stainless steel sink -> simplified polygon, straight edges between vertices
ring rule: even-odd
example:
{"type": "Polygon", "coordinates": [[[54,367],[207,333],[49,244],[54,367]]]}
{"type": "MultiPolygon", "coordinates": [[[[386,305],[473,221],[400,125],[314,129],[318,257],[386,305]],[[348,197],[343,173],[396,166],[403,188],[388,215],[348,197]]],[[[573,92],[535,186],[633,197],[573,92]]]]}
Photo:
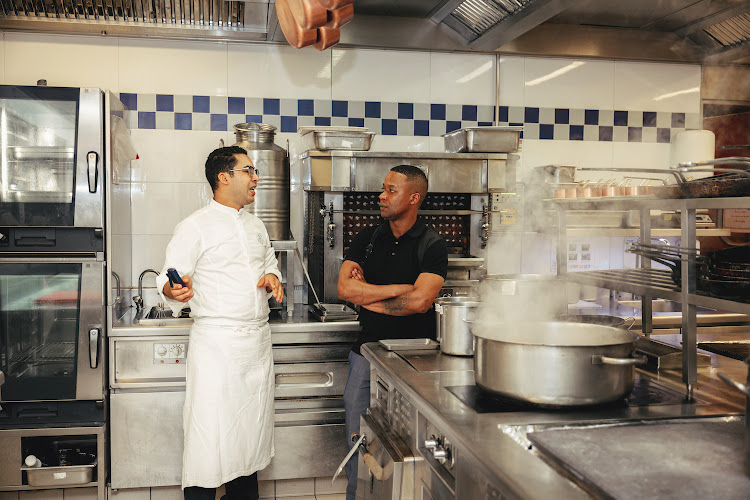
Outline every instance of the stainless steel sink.
{"type": "MultiPolygon", "coordinates": [[[[678,313],[682,313],[682,304],[674,301],[661,299],[654,299],[652,302],[652,311],[656,313],[673,312],[678,313]]],[[[633,300],[631,301],[618,301],[618,304],[625,307],[630,307],[641,310],[642,306],[642,302],[639,300],[633,300]]],[[[704,313],[716,311],[716,309],[701,306],[697,306],[697,313],[704,313]]]]}
{"type": "Polygon", "coordinates": [[[134,323],[145,326],[170,326],[190,325],[193,323],[193,319],[188,316],[189,312],[185,312],[184,308],[179,317],[174,317],[171,310],[162,306],[153,306],[146,314],[141,316],[140,314],[135,318],[134,323]]]}

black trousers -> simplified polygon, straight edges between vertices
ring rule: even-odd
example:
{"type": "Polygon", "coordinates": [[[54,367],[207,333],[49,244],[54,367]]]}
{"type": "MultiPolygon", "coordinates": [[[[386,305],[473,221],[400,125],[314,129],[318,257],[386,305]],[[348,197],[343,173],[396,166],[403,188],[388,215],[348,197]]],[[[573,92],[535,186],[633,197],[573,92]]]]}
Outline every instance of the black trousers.
{"type": "MultiPolygon", "coordinates": [[[[226,494],[221,500],[259,500],[259,489],[257,476],[257,472],[249,476],[242,476],[226,483],[225,488],[226,494]]],[[[216,492],[216,488],[186,487],[184,490],[184,500],[215,500],[216,492]]]]}

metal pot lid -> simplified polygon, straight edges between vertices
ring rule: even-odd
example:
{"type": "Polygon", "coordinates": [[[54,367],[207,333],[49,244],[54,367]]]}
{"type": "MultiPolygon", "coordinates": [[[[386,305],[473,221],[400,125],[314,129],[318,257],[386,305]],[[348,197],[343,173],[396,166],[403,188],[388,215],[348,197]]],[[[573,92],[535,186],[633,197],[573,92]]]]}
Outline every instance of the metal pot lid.
{"type": "Polygon", "coordinates": [[[442,306],[456,306],[477,307],[482,304],[476,297],[470,296],[451,296],[447,297],[442,297],[435,299],[435,303],[442,306]]]}
{"type": "Polygon", "coordinates": [[[487,274],[480,277],[480,281],[540,281],[559,280],[563,280],[566,278],[553,274],[487,274]]]}
{"type": "Polygon", "coordinates": [[[487,340],[505,343],[536,346],[571,347],[595,347],[621,345],[635,342],[640,337],[635,333],[611,326],[564,322],[559,321],[514,323],[495,323],[479,321],[470,321],[471,332],[476,337],[487,340]]]}

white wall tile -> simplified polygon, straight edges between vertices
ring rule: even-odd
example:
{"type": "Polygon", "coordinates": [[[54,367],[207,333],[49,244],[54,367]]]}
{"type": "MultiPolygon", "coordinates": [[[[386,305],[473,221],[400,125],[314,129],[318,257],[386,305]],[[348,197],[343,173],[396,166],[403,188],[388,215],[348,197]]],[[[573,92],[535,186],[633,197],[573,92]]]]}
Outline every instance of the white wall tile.
{"type": "Polygon", "coordinates": [[[118,40],[113,38],[55,35],[45,35],[25,33],[4,33],[5,68],[4,83],[16,85],[36,85],[37,80],[46,79],[49,86],[98,87],[118,92],[118,68],[117,64],[118,40]]]}
{"type": "MultiPolygon", "coordinates": [[[[141,272],[146,269],[153,269],[160,271],[164,264],[166,247],[171,239],[171,235],[134,235],[132,239],[133,257],[132,275],[131,277],[134,288],[138,286],[138,278],[141,272]]],[[[145,276],[143,281],[144,287],[155,287],[154,274],[150,274],[145,276]]]]}
{"type": "Polygon", "coordinates": [[[151,500],[184,500],[184,494],[182,488],[179,486],[172,487],[151,487],[151,500]]]}
{"type": "Polygon", "coordinates": [[[332,49],[332,100],[370,100],[377,96],[377,100],[389,102],[430,102],[430,84],[426,75],[430,75],[430,55],[426,52],[332,49]]]}
{"type": "Polygon", "coordinates": [[[418,136],[401,136],[379,135],[374,138],[370,151],[384,152],[426,152],[430,151],[430,137],[418,136]]]}
{"type": "Polygon", "coordinates": [[[179,40],[131,39],[121,38],[119,42],[119,91],[126,92],[227,96],[227,45],[223,42],[199,42],[179,40]]]}
{"type": "Polygon", "coordinates": [[[133,129],[130,134],[140,159],[132,162],[134,182],[188,182],[197,183],[206,182],[204,166],[209,153],[219,147],[219,140],[223,139],[226,145],[234,144],[235,140],[234,134],[227,132],[204,131],[163,130],[133,129]]]}
{"type": "Polygon", "coordinates": [[[212,197],[211,189],[207,182],[200,183],[145,183],[134,185],[131,196],[133,202],[132,209],[133,235],[152,234],[172,234],[175,226],[182,220],[196,210],[208,204],[212,197]]]}
{"type": "Polygon", "coordinates": [[[297,497],[310,495],[309,496],[314,500],[315,495],[314,490],[314,478],[308,478],[304,479],[276,480],[276,498],[282,497],[295,496],[297,497]]]}
{"type": "MultiPolygon", "coordinates": [[[[553,164],[564,165],[571,165],[581,167],[612,167],[613,142],[585,141],[560,141],[524,139],[521,157],[521,162],[524,176],[533,167],[553,164]]],[[[578,171],[575,178],[579,177],[578,171]]],[[[602,177],[599,175],[594,178],[602,177]]]]}
{"type": "Polygon", "coordinates": [[[603,109],[612,109],[613,104],[614,74],[614,61],[571,59],[534,58],[528,57],[525,61],[524,83],[525,87],[524,105],[528,107],[545,107],[603,109]]]}
{"type": "Polygon", "coordinates": [[[493,105],[495,101],[495,55],[479,54],[451,54],[434,52],[430,54],[430,103],[493,105]]]}
{"type": "MultiPolygon", "coordinates": [[[[636,170],[640,168],[660,168],[665,169],[669,167],[670,149],[670,144],[652,143],[614,143],[613,152],[613,159],[612,166],[622,168],[632,168],[636,170]]],[[[650,174],[642,174],[649,177],[673,179],[672,175],[650,174]]],[[[614,178],[629,174],[614,174],[609,178],[614,178]]],[[[638,175],[636,172],[631,175],[638,175]]]]}
{"type": "Polygon", "coordinates": [[[346,477],[339,476],[333,484],[328,477],[320,478],[315,478],[315,494],[318,499],[325,495],[332,495],[346,493],[347,481],[346,477]]]}
{"type": "Polygon", "coordinates": [[[700,65],[630,62],[618,62],[614,62],[614,109],[621,110],[665,111],[695,113],[700,112],[701,98],[700,99],[701,70],[700,65]]]}
{"type": "Polygon", "coordinates": [[[228,95],[235,97],[262,97],[308,99],[331,99],[331,51],[298,50],[288,46],[272,45],[230,44],[228,48],[228,95]]]}
{"type": "Polygon", "coordinates": [[[499,61],[500,81],[500,105],[505,106],[524,106],[525,78],[525,64],[526,58],[502,56],[499,61]]]}

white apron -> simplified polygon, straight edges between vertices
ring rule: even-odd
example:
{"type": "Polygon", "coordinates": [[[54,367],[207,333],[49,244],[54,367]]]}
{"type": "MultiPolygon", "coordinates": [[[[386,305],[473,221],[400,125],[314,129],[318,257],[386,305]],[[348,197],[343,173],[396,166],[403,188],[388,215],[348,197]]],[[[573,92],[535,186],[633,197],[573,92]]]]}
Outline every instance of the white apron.
{"type": "Polygon", "coordinates": [[[219,486],[237,477],[250,475],[268,465],[274,455],[274,380],[270,326],[266,322],[240,327],[211,325],[197,321],[191,328],[187,361],[187,379],[186,396],[183,414],[184,444],[182,487],[196,486],[210,488],[219,486]]]}

